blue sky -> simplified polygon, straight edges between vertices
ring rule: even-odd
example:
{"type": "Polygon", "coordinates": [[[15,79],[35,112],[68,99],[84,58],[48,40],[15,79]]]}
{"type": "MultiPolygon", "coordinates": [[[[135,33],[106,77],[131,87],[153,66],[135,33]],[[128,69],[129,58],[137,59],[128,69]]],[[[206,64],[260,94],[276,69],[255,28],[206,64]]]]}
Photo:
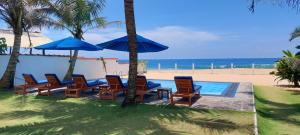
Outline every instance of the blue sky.
{"type": "MultiPolygon", "coordinates": [[[[137,33],[156,41],[171,47],[166,51],[156,53],[140,54],[140,58],[153,58],[157,59],[162,58],[255,58],[278,57],[282,56],[281,50],[286,49],[297,51],[293,48],[299,43],[299,39],[292,42],[288,41],[290,34],[296,26],[300,26],[300,14],[293,10],[283,5],[279,6],[271,3],[263,2],[258,3],[254,14],[249,12],[248,7],[250,3],[249,0],[169,0],[135,0],[135,12],[137,33]]],[[[125,35],[125,25],[119,26],[111,26],[104,29],[95,29],[89,32],[84,35],[87,41],[95,44],[107,41],[114,38],[120,37],[125,35]]],[[[123,0],[107,0],[106,8],[104,10],[102,15],[110,21],[125,21],[123,4],[123,0]]],[[[128,58],[128,53],[113,51],[105,51],[96,52],[81,52],[80,55],[87,57],[117,57],[123,59],[128,58]]],[[[71,35],[66,31],[59,31],[44,29],[42,32],[51,39],[56,40],[71,35]]]]}

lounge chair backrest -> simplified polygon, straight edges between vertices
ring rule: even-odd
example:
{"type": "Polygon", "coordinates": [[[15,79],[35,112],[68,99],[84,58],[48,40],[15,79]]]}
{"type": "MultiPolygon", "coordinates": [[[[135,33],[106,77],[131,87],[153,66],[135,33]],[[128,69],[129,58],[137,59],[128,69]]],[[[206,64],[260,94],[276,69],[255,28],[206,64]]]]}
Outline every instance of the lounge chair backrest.
{"type": "Polygon", "coordinates": [[[192,77],[186,76],[179,76],[174,78],[176,84],[177,92],[180,93],[193,93],[194,91],[193,81],[192,77]]]}
{"type": "Polygon", "coordinates": [[[106,79],[108,84],[111,89],[120,89],[124,88],[124,86],[120,78],[120,76],[114,75],[106,75],[106,79]]]}
{"type": "Polygon", "coordinates": [[[47,78],[48,84],[49,84],[54,87],[55,86],[60,86],[63,84],[61,82],[56,75],[57,74],[45,74],[46,78],[47,78]]]}
{"type": "Polygon", "coordinates": [[[37,80],[34,78],[32,74],[23,74],[23,78],[24,78],[26,84],[29,85],[34,85],[38,84],[37,80]]]}
{"type": "Polygon", "coordinates": [[[77,74],[73,74],[72,77],[73,80],[76,88],[84,88],[88,87],[87,81],[86,80],[84,76],[84,75],[77,74]]]}
{"type": "Polygon", "coordinates": [[[137,90],[140,90],[147,91],[147,87],[148,83],[147,85],[147,80],[145,76],[137,76],[136,82],[136,86],[137,90]]]}

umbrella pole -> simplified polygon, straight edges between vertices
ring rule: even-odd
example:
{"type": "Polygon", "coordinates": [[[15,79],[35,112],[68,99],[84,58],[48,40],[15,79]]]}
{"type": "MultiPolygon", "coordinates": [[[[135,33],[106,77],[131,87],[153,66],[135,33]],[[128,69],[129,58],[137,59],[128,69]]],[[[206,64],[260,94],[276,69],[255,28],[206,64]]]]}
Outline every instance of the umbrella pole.
{"type": "Polygon", "coordinates": [[[45,49],[42,50],[42,55],[45,56],[45,49]]]}

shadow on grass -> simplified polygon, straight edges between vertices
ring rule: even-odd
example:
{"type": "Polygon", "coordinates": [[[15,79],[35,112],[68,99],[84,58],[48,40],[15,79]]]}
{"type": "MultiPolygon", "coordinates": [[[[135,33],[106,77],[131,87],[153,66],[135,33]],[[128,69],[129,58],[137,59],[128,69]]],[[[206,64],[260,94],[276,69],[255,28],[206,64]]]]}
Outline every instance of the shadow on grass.
{"type": "MultiPolygon", "coordinates": [[[[120,105],[111,101],[102,101],[88,100],[80,101],[77,99],[69,99],[50,97],[38,96],[34,98],[30,97],[22,97],[26,104],[32,104],[30,105],[38,104],[38,108],[32,109],[24,109],[0,114],[0,120],[20,120],[40,116],[45,120],[41,122],[35,122],[27,124],[17,124],[12,126],[8,126],[0,128],[0,133],[11,134],[92,134],[128,134],[132,135],[141,134],[190,134],[189,130],[177,131],[181,129],[171,129],[166,127],[163,123],[174,124],[175,126],[178,122],[182,122],[203,128],[208,133],[218,134],[231,132],[235,130],[241,130],[252,134],[252,125],[239,125],[236,123],[229,120],[216,117],[209,117],[201,118],[192,116],[192,112],[199,113],[205,115],[211,115],[209,110],[194,110],[184,107],[142,105],[132,106],[125,108],[120,108],[120,105]],[[27,100],[26,98],[31,98],[27,100]]],[[[21,99],[15,98],[16,101],[21,99]]],[[[181,128],[179,125],[177,128],[181,128]]]]}
{"type": "Polygon", "coordinates": [[[297,91],[293,90],[289,92],[292,92],[292,95],[300,95],[300,91],[298,89],[297,91]]]}
{"type": "Polygon", "coordinates": [[[300,121],[296,119],[290,118],[289,117],[289,116],[293,116],[300,115],[300,103],[294,104],[289,104],[274,102],[260,97],[255,95],[256,101],[258,104],[261,103],[264,105],[257,107],[257,114],[263,117],[268,118],[279,121],[283,121],[288,123],[293,124],[297,126],[300,126],[300,121]]]}
{"type": "Polygon", "coordinates": [[[16,95],[11,93],[14,93],[12,91],[4,90],[0,90],[0,101],[3,100],[5,100],[14,96],[16,96],[16,95]]]}

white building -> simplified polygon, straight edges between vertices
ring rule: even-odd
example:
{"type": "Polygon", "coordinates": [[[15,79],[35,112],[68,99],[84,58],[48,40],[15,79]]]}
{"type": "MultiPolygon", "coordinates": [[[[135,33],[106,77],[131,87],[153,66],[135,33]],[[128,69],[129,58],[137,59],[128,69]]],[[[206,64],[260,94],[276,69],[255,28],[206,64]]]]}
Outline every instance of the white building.
{"type": "MultiPolygon", "coordinates": [[[[45,78],[44,73],[53,73],[57,74],[60,79],[62,79],[67,71],[69,64],[69,56],[47,55],[44,56],[40,55],[19,55],[19,61],[17,65],[15,80],[15,85],[23,84],[24,82],[22,75],[24,73],[28,73],[32,74],[39,80],[44,80],[45,78]]],[[[108,74],[112,74],[124,76],[128,74],[129,65],[126,63],[119,63],[117,58],[104,58],[104,61],[99,58],[87,58],[79,57],[76,63],[74,73],[81,74],[85,75],[87,79],[104,78],[108,74]]],[[[31,47],[29,41],[27,33],[23,33],[21,45],[22,48],[29,48],[33,47],[50,42],[52,41],[38,32],[31,32],[30,35],[32,43],[31,47]]],[[[14,36],[12,32],[13,31],[0,29],[0,37],[4,37],[8,46],[11,47],[13,46],[14,36]]],[[[0,55],[0,77],[2,76],[7,66],[10,55],[0,55]]]]}

